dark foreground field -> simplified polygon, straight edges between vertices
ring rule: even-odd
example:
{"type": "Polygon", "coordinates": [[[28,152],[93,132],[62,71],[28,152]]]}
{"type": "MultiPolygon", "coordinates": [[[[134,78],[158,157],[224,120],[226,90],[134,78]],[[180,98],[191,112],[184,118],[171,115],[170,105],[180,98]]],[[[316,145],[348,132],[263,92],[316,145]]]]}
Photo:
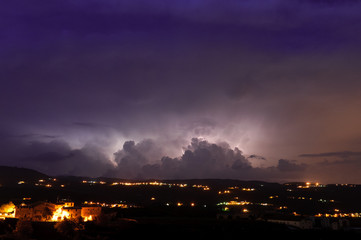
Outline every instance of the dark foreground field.
{"type": "MultiPolygon", "coordinates": [[[[205,218],[176,218],[146,217],[148,218],[128,219],[121,219],[103,224],[91,223],[84,224],[84,229],[75,231],[66,227],[60,231],[54,228],[54,223],[32,223],[32,232],[26,235],[22,235],[2,232],[0,240],[21,239],[31,239],[46,240],[50,239],[57,240],[76,240],[80,239],[89,240],[137,239],[237,239],[268,239],[272,238],[277,239],[360,239],[361,234],[355,230],[345,231],[317,230],[301,230],[288,228],[287,226],[262,221],[242,220],[220,220],[205,218]]],[[[4,229],[4,222],[1,224],[4,229]]]]}
{"type": "Polygon", "coordinates": [[[153,236],[164,239],[172,237],[179,239],[271,239],[359,239],[361,235],[354,231],[341,231],[319,230],[305,230],[291,229],[284,225],[275,224],[261,221],[239,220],[225,221],[200,219],[141,219],[137,225],[135,225],[133,229],[129,228],[128,236],[140,237],[153,236]]]}

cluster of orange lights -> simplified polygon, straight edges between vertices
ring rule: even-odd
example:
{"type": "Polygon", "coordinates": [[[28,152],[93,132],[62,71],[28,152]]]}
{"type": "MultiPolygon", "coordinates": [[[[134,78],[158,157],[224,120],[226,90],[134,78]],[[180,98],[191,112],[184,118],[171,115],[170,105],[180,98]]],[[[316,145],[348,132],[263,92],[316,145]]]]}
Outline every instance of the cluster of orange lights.
{"type": "MultiPolygon", "coordinates": [[[[47,180],[43,179],[39,179],[36,183],[34,183],[35,186],[39,186],[44,187],[51,188],[53,187],[53,183],[57,181],[57,179],[55,178],[50,178],[47,180]]],[[[18,180],[18,185],[27,184],[29,184],[29,182],[26,182],[23,180],[19,181],[18,180]]],[[[60,187],[64,187],[66,186],[62,184],[61,186],[60,184],[60,187]]]]}
{"type": "MultiPolygon", "coordinates": [[[[188,187],[188,184],[184,183],[168,183],[156,181],[153,181],[149,182],[115,182],[109,183],[112,186],[118,186],[116,185],[123,186],[161,186],[176,187],[185,188],[183,187],[188,187]]],[[[84,184],[107,184],[107,182],[102,181],[84,180],[81,182],[84,184]]],[[[206,191],[210,190],[210,187],[206,185],[196,184],[192,185],[193,188],[200,188],[206,191]]]]}
{"type": "Polygon", "coordinates": [[[210,188],[208,186],[204,185],[192,185],[193,188],[201,188],[206,191],[210,190],[210,188]]]}
{"type": "MultiPolygon", "coordinates": [[[[176,206],[179,207],[185,206],[183,202],[177,202],[176,206]]],[[[197,205],[193,202],[192,201],[189,205],[189,206],[194,207],[197,205]]],[[[171,205],[169,203],[168,202],[167,206],[171,205]]]]}
{"type": "Polygon", "coordinates": [[[216,204],[219,205],[223,205],[232,206],[243,205],[247,205],[251,204],[251,202],[245,201],[230,201],[228,202],[223,202],[216,204]]]}
{"type": "MultiPolygon", "coordinates": [[[[183,184],[181,183],[177,184],[173,183],[167,183],[155,181],[151,182],[114,182],[109,185],[116,186],[116,185],[129,186],[162,186],[175,187],[179,187],[184,188],[182,187],[187,187],[187,184],[183,184]]],[[[83,183],[89,183],[89,181],[83,181],[83,183]]],[[[103,184],[105,184],[104,182],[103,184]]]]}
{"type": "Polygon", "coordinates": [[[255,191],[255,189],[253,188],[242,188],[242,191],[255,191]]]}
{"type": "MultiPolygon", "coordinates": [[[[227,189],[231,189],[229,190],[227,190],[219,191],[218,194],[230,194],[231,192],[230,190],[239,189],[239,187],[230,187],[227,189]]],[[[239,190],[244,191],[250,192],[255,191],[255,188],[242,188],[239,190]]]]}
{"type": "Polygon", "coordinates": [[[340,210],[338,209],[334,209],[334,213],[327,213],[323,214],[319,213],[314,216],[317,217],[325,217],[342,218],[346,217],[350,218],[348,217],[355,218],[359,218],[361,217],[361,213],[344,213],[340,210]]]}
{"type": "Polygon", "coordinates": [[[228,194],[232,193],[228,190],[223,190],[225,191],[219,191],[218,194],[228,194]]]}
{"type": "MultiPolygon", "coordinates": [[[[97,202],[89,201],[85,201],[84,204],[87,205],[97,205],[102,207],[115,208],[133,208],[138,206],[130,204],[122,203],[113,203],[97,202]]],[[[153,200],[155,200],[155,198],[150,199],[153,200]]]]}

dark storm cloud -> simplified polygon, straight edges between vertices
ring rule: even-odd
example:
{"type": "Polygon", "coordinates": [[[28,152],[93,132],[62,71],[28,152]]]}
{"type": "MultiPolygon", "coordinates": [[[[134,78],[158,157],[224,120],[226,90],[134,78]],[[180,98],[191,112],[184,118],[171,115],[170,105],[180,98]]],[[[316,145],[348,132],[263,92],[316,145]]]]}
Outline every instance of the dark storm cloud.
{"type": "Polygon", "coordinates": [[[258,155],[253,154],[247,157],[249,159],[253,159],[266,160],[266,158],[262,156],[258,156],[258,155]]]}
{"type": "Polygon", "coordinates": [[[361,152],[343,151],[341,152],[328,152],[324,153],[308,154],[302,154],[298,156],[303,157],[312,158],[325,157],[336,157],[345,158],[357,156],[361,156],[361,152]]]}
{"type": "Polygon", "coordinates": [[[29,133],[25,134],[18,135],[8,136],[12,138],[29,139],[55,139],[61,137],[60,135],[50,135],[44,134],[32,133],[29,133]]]}
{"type": "Polygon", "coordinates": [[[109,159],[98,146],[88,144],[78,149],[71,148],[68,143],[63,140],[58,140],[44,141],[43,137],[41,142],[37,135],[31,134],[32,139],[29,139],[29,136],[23,137],[14,136],[9,135],[5,138],[0,138],[0,158],[3,165],[20,166],[38,170],[51,175],[67,175],[90,176],[96,177],[101,175],[106,171],[113,166],[109,159]]]}
{"type": "MultiPolygon", "coordinates": [[[[289,160],[304,152],[333,152],[337,149],[348,149],[359,152],[359,144],[350,142],[361,135],[359,124],[360,112],[359,91],[361,84],[358,78],[360,74],[361,4],[357,1],[292,1],[270,0],[250,1],[191,0],[177,1],[155,0],[109,1],[91,0],[37,1],[15,0],[3,2],[0,11],[0,65],[1,69],[0,106],[1,126],[10,136],[22,136],[22,140],[13,137],[0,140],[4,150],[0,161],[4,163],[25,164],[13,159],[28,159],[44,171],[55,171],[50,163],[64,163],[64,172],[82,174],[86,171],[70,159],[77,159],[84,164],[88,157],[92,170],[98,161],[102,167],[113,161],[118,165],[119,175],[132,177],[141,176],[187,176],[206,175],[253,178],[260,177],[266,168],[270,177],[285,170],[302,170],[302,165],[289,160]],[[192,137],[205,137],[210,145],[184,148],[192,137]],[[268,164],[264,169],[255,167],[251,163],[258,160],[268,164]],[[202,166],[198,173],[190,167],[198,163],[202,166]],[[62,150],[51,148],[60,147],[61,140],[66,143],[62,150]],[[51,159],[48,167],[39,163],[51,159]],[[264,156],[268,161],[250,156],[264,156]],[[223,141],[230,145],[219,145],[223,141]]],[[[100,174],[113,169],[105,167],[93,174],[100,174]]],[[[63,165],[57,165],[60,173],[63,165]]]]}
{"type": "Polygon", "coordinates": [[[278,162],[277,169],[279,169],[281,171],[301,171],[305,170],[307,165],[305,164],[300,164],[296,163],[293,161],[286,160],[284,159],[280,159],[278,162]]]}
{"type": "Polygon", "coordinates": [[[276,179],[284,181],[298,178],[302,176],[307,166],[306,164],[299,164],[295,161],[291,161],[283,159],[279,160],[278,165],[274,167],[263,168],[253,167],[241,151],[237,148],[232,149],[227,143],[211,143],[203,139],[193,138],[188,146],[184,148],[184,153],[179,157],[173,158],[165,156],[155,161],[147,159],[148,153],[155,147],[150,140],[138,143],[131,141],[126,142],[121,150],[115,153],[118,166],[110,170],[106,175],[123,178],[154,178],[173,179],[196,178],[225,178],[274,180],[276,179]]]}

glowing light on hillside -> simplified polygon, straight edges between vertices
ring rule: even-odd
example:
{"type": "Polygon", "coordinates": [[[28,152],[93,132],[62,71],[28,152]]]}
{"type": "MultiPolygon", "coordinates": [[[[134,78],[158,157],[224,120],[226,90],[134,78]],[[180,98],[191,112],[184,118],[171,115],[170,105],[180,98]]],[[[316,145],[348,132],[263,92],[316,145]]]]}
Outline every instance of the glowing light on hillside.
{"type": "Polygon", "coordinates": [[[69,214],[70,215],[68,211],[64,210],[63,210],[62,206],[59,206],[54,212],[52,217],[52,221],[61,221],[65,219],[65,218],[69,218],[69,214]]]}
{"type": "Polygon", "coordinates": [[[223,202],[216,204],[219,205],[228,205],[232,206],[243,205],[248,205],[252,203],[245,201],[239,201],[241,202],[237,201],[230,201],[228,202],[223,202]]]}
{"type": "Polygon", "coordinates": [[[5,219],[5,217],[15,217],[15,205],[11,202],[4,204],[0,206],[0,219],[5,219]]]}
{"type": "Polygon", "coordinates": [[[255,189],[253,188],[242,188],[242,191],[255,191],[255,189]]]}
{"type": "Polygon", "coordinates": [[[92,215],[86,217],[84,217],[84,221],[87,222],[88,221],[92,221],[93,219],[92,215]]]}

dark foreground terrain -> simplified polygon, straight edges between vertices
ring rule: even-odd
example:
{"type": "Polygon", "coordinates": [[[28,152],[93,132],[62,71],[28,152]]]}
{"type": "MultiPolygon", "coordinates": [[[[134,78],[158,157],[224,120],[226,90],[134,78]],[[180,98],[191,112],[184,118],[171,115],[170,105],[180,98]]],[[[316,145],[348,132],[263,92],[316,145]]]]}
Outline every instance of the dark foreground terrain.
{"type": "Polygon", "coordinates": [[[361,239],[361,233],[355,230],[345,231],[336,231],[316,229],[310,230],[300,230],[282,225],[262,221],[242,220],[220,220],[205,218],[140,218],[138,219],[119,219],[115,222],[101,223],[90,223],[84,224],[84,229],[80,230],[76,230],[65,227],[61,232],[54,227],[55,223],[47,223],[33,222],[31,232],[21,235],[14,233],[6,233],[5,229],[9,227],[8,223],[1,223],[1,240],[20,239],[30,239],[47,240],[51,239],[58,240],[71,240],[82,239],[87,240],[144,239],[241,239],[324,239],[361,239]]]}
{"type": "Polygon", "coordinates": [[[11,202],[16,206],[23,204],[27,205],[40,201],[57,202],[62,199],[70,200],[78,206],[86,202],[103,206],[101,217],[93,222],[81,222],[66,221],[58,223],[50,222],[28,222],[11,218],[0,220],[0,240],[28,239],[45,240],[78,240],[149,239],[303,239],[361,239],[361,185],[334,184],[326,185],[315,183],[289,183],[285,184],[248,181],[209,179],[154,181],[156,180],[130,181],[121,179],[68,177],[50,177],[30,169],[0,167],[0,205],[11,202]],[[325,226],[315,224],[312,229],[304,230],[282,224],[271,223],[270,220],[280,218],[301,218],[314,217],[319,223],[323,218],[330,222],[346,219],[349,223],[335,231],[332,224],[325,226]]]}

